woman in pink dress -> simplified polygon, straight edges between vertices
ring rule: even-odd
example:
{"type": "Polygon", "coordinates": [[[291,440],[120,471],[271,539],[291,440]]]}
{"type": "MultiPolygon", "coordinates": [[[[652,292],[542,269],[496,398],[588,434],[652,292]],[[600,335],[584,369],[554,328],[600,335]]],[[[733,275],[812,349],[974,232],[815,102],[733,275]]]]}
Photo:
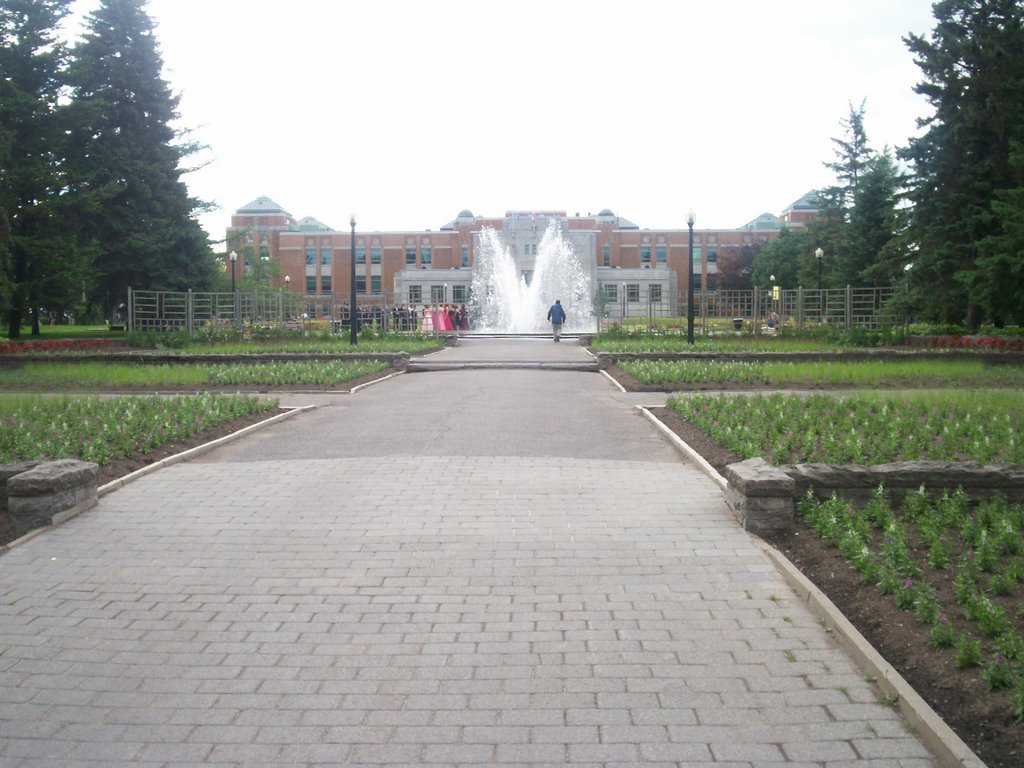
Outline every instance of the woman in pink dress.
{"type": "Polygon", "coordinates": [[[422,317],[422,332],[426,334],[433,333],[434,329],[434,318],[435,314],[432,305],[426,305],[423,310],[422,317]]]}

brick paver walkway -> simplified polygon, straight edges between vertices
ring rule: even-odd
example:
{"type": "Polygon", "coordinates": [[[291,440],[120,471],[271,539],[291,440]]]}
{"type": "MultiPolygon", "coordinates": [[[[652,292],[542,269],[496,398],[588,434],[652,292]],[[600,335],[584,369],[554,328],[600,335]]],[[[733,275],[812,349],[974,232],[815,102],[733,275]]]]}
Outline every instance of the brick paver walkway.
{"type": "MultiPolygon", "coordinates": [[[[933,761],[794,595],[730,514],[716,486],[682,460],[558,456],[418,456],[263,459],[256,449],[242,460],[217,459],[168,467],[107,496],[91,511],[14,549],[0,559],[0,767],[93,766],[505,765],[933,768],[933,761]]],[[[387,393],[435,387],[437,374],[419,374],[288,421],[265,445],[281,445],[288,430],[312,441],[326,420],[360,422],[353,410],[383,407],[387,393]]],[[[636,417],[608,400],[593,416],[630,430],[636,417]]],[[[521,374],[566,377],[598,400],[606,384],[593,374],[521,374]]],[[[467,373],[450,393],[459,408],[458,386],[474,387],[476,373],[467,373]]],[[[560,409],[596,407],[564,401],[560,409]]]]}

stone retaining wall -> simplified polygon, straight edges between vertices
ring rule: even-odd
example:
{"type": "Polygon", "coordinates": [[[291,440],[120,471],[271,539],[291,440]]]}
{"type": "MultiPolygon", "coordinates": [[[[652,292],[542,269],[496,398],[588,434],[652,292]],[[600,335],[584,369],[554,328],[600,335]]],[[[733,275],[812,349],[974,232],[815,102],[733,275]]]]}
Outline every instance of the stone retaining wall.
{"type": "Polygon", "coordinates": [[[923,487],[936,497],[961,487],[972,501],[981,501],[997,496],[1002,496],[1013,502],[1024,502],[1024,465],[983,465],[975,462],[909,461],[869,466],[814,464],[786,465],[778,468],[794,481],[795,499],[801,499],[809,490],[817,497],[823,499],[830,497],[833,492],[853,503],[860,503],[868,499],[879,485],[883,485],[894,503],[899,503],[905,495],[923,487]]]}
{"type": "Polygon", "coordinates": [[[973,502],[1000,496],[1012,502],[1024,502],[1024,465],[984,465],[974,462],[911,461],[870,466],[813,464],[774,466],[759,457],[726,466],[723,476],[728,482],[726,499],[744,528],[766,538],[793,525],[795,505],[809,492],[823,501],[834,494],[854,504],[864,504],[880,485],[884,486],[893,504],[900,504],[904,496],[923,487],[935,497],[961,488],[973,502]]]}

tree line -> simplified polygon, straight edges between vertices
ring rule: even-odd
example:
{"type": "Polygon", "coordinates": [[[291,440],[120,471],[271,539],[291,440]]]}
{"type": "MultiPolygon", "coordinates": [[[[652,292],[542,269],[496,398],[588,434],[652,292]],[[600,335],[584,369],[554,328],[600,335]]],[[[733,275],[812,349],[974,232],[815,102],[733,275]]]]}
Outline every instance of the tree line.
{"type": "Polygon", "coordinates": [[[919,121],[920,135],[899,148],[871,149],[865,127],[865,103],[852,107],[842,123],[842,135],[834,140],[835,159],[825,165],[835,173],[835,185],[817,191],[820,217],[803,229],[786,230],[762,247],[753,260],[751,279],[756,286],[780,285],[784,288],[812,288],[821,287],[898,285],[897,300],[919,320],[967,326],[1024,324],[1024,6],[1017,0],[942,0],[933,4],[935,25],[929,37],[911,34],[903,38],[924,76],[914,89],[929,103],[933,114],[919,121]]]}
{"type": "MultiPolygon", "coordinates": [[[[144,0],[101,0],[75,44],[65,44],[60,29],[75,0],[3,0],[0,4],[0,311],[5,315],[8,336],[16,339],[27,321],[37,334],[41,312],[110,318],[131,285],[160,290],[210,289],[220,273],[211,245],[196,216],[210,206],[188,195],[182,162],[200,148],[174,130],[178,100],[162,77],[163,64],[144,0]]],[[[920,122],[921,134],[902,147],[873,150],[866,135],[864,102],[841,121],[842,135],[835,139],[834,186],[817,191],[820,217],[804,229],[785,230],[765,246],[747,248],[736,257],[752,267],[736,270],[740,280],[788,288],[847,285],[899,285],[898,298],[919,319],[947,323],[1004,325],[1024,323],[1024,7],[1019,0],[940,0],[933,4],[934,28],[929,36],[910,34],[903,39],[923,74],[914,90],[925,97],[933,113],[920,122]]],[[[720,287],[731,281],[723,258],[720,287]]]]}
{"type": "Polygon", "coordinates": [[[208,205],[189,196],[181,162],[199,148],[174,131],[178,100],[162,77],[163,63],[144,0],[102,0],[95,12],[86,17],[84,32],[73,45],[64,41],[61,28],[75,0],[3,0],[0,4],[0,305],[10,338],[18,338],[25,323],[38,335],[42,314],[111,317],[132,286],[166,290],[204,289],[216,281],[217,265],[211,245],[196,216],[208,205]]]}

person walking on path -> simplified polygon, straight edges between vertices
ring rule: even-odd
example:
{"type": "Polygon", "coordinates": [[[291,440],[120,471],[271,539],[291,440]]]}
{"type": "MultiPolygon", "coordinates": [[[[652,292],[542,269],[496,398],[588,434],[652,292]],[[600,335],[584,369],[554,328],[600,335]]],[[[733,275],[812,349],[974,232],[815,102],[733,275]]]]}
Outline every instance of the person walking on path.
{"type": "Polygon", "coordinates": [[[560,303],[560,300],[556,300],[554,305],[551,306],[547,314],[547,319],[552,323],[554,341],[559,343],[560,339],[561,328],[566,318],[565,312],[560,303]]]}

